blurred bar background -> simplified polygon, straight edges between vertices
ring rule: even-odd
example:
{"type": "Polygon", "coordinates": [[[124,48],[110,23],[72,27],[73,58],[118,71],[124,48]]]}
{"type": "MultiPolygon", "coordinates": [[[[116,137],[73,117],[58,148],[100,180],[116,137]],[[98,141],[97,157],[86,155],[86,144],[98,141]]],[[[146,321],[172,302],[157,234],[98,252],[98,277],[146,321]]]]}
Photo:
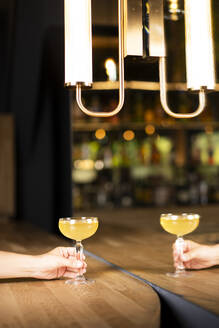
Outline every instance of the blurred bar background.
{"type": "MultiPolygon", "coordinates": [[[[8,212],[0,207],[0,215],[13,217],[37,224],[47,230],[55,231],[59,216],[69,216],[79,210],[90,210],[93,214],[95,209],[149,207],[180,207],[191,205],[219,204],[219,84],[216,91],[209,94],[207,106],[203,114],[193,119],[176,120],[166,115],[162,109],[159,98],[158,71],[158,63],[135,58],[125,60],[126,95],[124,107],[119,115],[106,119],[91,118],[84,115],[77,107],[74,91],[64,89],[64,4],[62,0],[27,1],[21,0],[0,0],[0,33],[1,37],[0,58],[1,71],[0,86],[0,113],[9,115],[14,122],[14,133],[10,137],[14,146],[10,148],[14,183],[11,187],[12,205],[8,212]]],[[[117,0],[93,0],[93,28],[94,90],[83,91],[83,100],[87,107],[100,111],[109,111],[116,106],[118,94],[116,80],[118,76],[117,0]]],[[[184,19],[182,14],[173,15],[170,11],[169,2],[166,0],[165,19],[168,60],[169,103],[183,113],[191,112],[197,105],[198,97],[185,91],[185,75],[184,19]]],[[[217,73],[219,61],[219,4],[213,0],[214,41],[217,73]]],[[[0,154],[1,163],[6,156],[0,154]]],[[[1,196],[5,189],[2,184],[1,196]]]]}

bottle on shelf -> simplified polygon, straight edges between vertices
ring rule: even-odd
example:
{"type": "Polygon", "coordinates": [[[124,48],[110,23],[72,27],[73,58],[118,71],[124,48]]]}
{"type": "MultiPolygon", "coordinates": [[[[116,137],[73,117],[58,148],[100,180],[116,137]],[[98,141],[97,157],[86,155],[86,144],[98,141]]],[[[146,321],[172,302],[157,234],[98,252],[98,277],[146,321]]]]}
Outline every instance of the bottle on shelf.
{"type": "Polygon", "coordinates": [[[156,139],[154,137],[152,140],[151,160],[151,164],[154,165],[159,165],[160,163],[161,158],[160,153],[157,147],[156,143],[156,139]]]}
{"type": "Polygon", "coordinates": [[[135,122],[143,122],[144,120],[144,108],[145,108],[143,95],[139,92],[135,94],[134,98],[133,111],[132,115],[134,123],[135,122]]]}
{"type": "MultiPolygon", "coordinates": [[[[158,94],[154,92],[137,92],[129,91],[125,106],[121,113],[112,119],[103,120],[88,118],[80,111],[74,114],[74,121],[84,121],[84,131],[78,131],[75,139],[76,141],[73,148],[73,161],[79,169],[83,163],[91,167],[94,174],[89,176],[87,182],[80,179],[75,181],[73,194],[75,207],[79,209],[95,207],[104,207],[155,206],[163,206],[170,203],[181,205],[200,204],[204,205],[211,202],[219,202],[219,179],[216,172],[219,164],[219,134],[213,124],[209,123],[213,119],[207,118],[208,126],[203,132],[193,129],[197,123],[200,127],[199,118],[189,122],[188,128],[186,119],[179,128],[180,123],[176,120],[168,117],[161,107],[158,94]],[[105,138],[98,140],[95,136],[95,132],[98,127],[102,129],[101,122],[108,122],[107,129],[110,129],[105,138]],[[126,140],[123,136],[124,130],[132,130],[136,136],[131,140],[126,140]],[[149,124],[152,129],[153,133],[147,133],[145,129],[149,124]],[[171,126],[177,122],[177,130],[171,126]],[[191,160],[193,171],[188,165],[191,160]],[[90,132],[95,124],[96,129],[90,132]],[[194,126],[189,130],[193,121],[194,126]]],[[[117,99],[113,98],[111,93],[107,94],[106,99],[97,92],[91,95],[87,91],[84,102],[94,110],[100,110],[103,103],[105,107],[101,110],[111,110],[117,103],[117,99]]],[[[170,94],[170,105],[179,102],[178,112],[189,112],[194,105],[187,94],[170,94]]],[[[78,177],[83,175],[80,170],[78,177]]]]}

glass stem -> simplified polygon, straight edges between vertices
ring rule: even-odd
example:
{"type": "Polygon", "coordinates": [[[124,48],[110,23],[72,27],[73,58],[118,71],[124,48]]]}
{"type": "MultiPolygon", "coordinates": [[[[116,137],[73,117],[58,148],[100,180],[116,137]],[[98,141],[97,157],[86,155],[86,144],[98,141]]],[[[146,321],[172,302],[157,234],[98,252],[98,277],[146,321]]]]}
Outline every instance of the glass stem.
{"type": "MultiPolygon", "coordinates": [[[[76,251],[76,255],[77,259],[83,261],[83,246],[81,242],[82,241],[76,241],[75,247],[76,251]]],[[[77,279],[84,278],[83,273],[82,275],[78,275],[77,278],[77,279]]]]}
{"type": "Polygon", "coordinates": [[[178,258],[178,265],[176,269],[177,274],[179,272],[183,272],[185,271],[185,267],[182,260],[181,260],[184,250],[183,248],[184,244],[184,240],[183,238],[178,236],[175,243],[176,245],[176,249],[179,257],[178,258]]]}
{"type": "Polygon", "coordinates": [[[75,247],[78,260],[83,260],[83,246],[81,242],[82,241],[76,241],[75,247]]]}

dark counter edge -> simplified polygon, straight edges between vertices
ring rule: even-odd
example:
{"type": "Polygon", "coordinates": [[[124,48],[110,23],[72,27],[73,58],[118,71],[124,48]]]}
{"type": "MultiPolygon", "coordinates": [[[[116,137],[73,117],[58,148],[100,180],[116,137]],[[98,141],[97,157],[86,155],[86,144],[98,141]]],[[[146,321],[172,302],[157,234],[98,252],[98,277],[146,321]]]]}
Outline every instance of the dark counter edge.
{"type": "Polygon", "coordinates": [[[213,328],[219,328],[219,317],[213,313],[191,302],[186,300],[181,296],[173,293],[156,285],[137,275],[132,273],[117,265],[108,261],[103,258],[92,253],[88,251],[85,251],[85,254],[101,262],[106,264],[123,273],[152,287],[154,291],[158,294],[161,304],[161,328],[204,328],[208,327],[213,328]]]}

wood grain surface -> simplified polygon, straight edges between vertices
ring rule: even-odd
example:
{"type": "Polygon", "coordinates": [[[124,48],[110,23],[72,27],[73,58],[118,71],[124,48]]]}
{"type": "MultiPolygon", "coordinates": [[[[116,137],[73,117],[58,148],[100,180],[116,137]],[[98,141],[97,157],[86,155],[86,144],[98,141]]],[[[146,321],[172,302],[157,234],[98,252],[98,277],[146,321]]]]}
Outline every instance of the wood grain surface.
{"type": "MultiPolygon", "coordinates": [[[[90,328],[102,328],[141,327],[158,328],[160,325],[160,304],[157,294],[148,286],[136,280],[129,277],[107,265],[89,257],[87,258],[88,268],[87,277],[95,279],[95,283],[89,286],[83,286],[79,287],[65,285],[63,280],[42,281],[23,279],[0,280],[0,327],[19,328],[75,327],[90,328]]],[[[3,250],[32,254],[40,254],[54,247],[62,245],[65,246],[70,244],[63,239],[57,238],[32,227],[23,225],[20,223],[16,224],[8,220],[0,220],[0,249],[3,250]]]]}
{"type": "MultiPolygon", "coordinates": [[[[177,294],[181,295],[186,299],[216,314],[219,314],[219,267],[210,268],[204,270],[192,271],[192,276],[178,279],[166,276],[165,272],[173,272],[172,249],[172,245],[175,239],[174,235],[170,235],[162,229],[159,223],[160,213],[167,213],[176,212],[176,208],[158,209],[160,208],[152,209],[147,208],[143,209],[112,210],[104,211],[97,210],[74,214],[81,215],[99,216],[100,226],[96,235],[85,242],[85,246],[89,251],[94,253],[157,285],[177,294]]],[[[214,244],[219,242],[219,206],[209,206],[207,207],[200,207],[178,208],[177,212],[199,213],[201,216],[200,224],[196,231],[187,236],[188,238],[201,243],[214,244]]]]}

